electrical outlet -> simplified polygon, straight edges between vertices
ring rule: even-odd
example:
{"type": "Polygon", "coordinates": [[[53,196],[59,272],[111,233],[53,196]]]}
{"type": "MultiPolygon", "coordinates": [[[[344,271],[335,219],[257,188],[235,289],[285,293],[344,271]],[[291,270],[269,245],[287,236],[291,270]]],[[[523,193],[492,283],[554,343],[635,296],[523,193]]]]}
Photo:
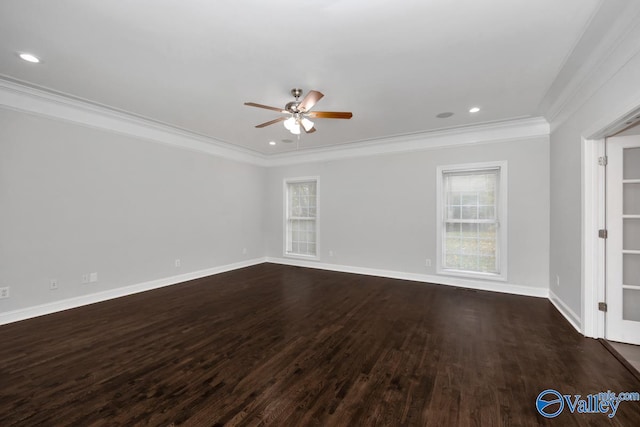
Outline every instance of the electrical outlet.
{"type": "Polygon", "coordinates": [[[557,287],[560,287],[560,279],[559,275],[556,275],[556,283],[557,287]]]}
{"type": "Polygon", "coordinates": [[[83,274],[82,277],[82,284],[86,284],[90,283],[90,274],[83,274]]]}
{"type": "Polygon", "coordinates": [[[332,257],[335,255],[334,251],[332,250],[329,251],[329,256],[332,257]]]}
{"type": "Polygon", "coordinates": [[[247,252],[247,248],[243,248],[242,250],[242,254],[245,254],[246,256],[247,252]]]}
{"type": "Polygon", "coordinates": [[[92,283],[97,282],[98,280],[98,273],[96,272],[92,272],[94,273],[90,273],[89,278],[89,282],[92,283]]]}
{"type": "Polygon", "coordinates": [[[9,298],[10,296],[10,287],[1,287],[0,290],[0,299],[9,298]]]}
{"type": "Polygon", "coordinates": [[[57,279],[50,279],[49,284],[49,289],[52,290],[57,290],[58,288],[58,283],[57,279]]]}
{"type": "Polygon", "coordinates": [[[426,267],[431,267],[432,263],[431,259],[426,259],[425,264],[426,267]]]}
{"type": "Polygon", "coordinates": [[[179,259],[175,259],[175,263],[174,264],[176,268],[182,267],[181,266],[181,260],[179,259]]]}

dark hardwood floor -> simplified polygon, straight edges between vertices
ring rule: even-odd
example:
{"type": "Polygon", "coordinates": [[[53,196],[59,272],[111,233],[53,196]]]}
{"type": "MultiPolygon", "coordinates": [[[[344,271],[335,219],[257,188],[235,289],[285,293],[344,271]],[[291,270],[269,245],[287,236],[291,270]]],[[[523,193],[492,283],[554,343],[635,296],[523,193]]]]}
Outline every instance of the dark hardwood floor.
{"type": "Polygon", "coordinates": [[[640,383],[597,341],[579,336],[547,300],[348,274],[266,264],[0,327],[0,426],[112,426],[117,425],[270,426],[509,426],[640,425],[640,402],[622,402],[613,420],[602,414],[571,414],[567,409],[555,419],[545,419],[536,412],[535,399],[541,391],[551,388],[566,394],[587,394],[605,391],[640,391],[640,383]]]}

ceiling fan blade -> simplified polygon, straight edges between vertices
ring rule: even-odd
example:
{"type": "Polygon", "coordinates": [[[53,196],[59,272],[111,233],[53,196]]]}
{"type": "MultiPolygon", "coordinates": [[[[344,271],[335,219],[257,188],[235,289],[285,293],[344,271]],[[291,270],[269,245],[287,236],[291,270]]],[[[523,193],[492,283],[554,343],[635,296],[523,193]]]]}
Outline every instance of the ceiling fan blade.
{"type": "Polygon", "coordinates": [[[314,127],[313,127],[307,131],[304,127],[305,126],[301,126],[302,129],[307,133],[311,133],[316,132],[316,128],[314,127]]]}
{"type": "Polygon", "coordinates": [[[288,117],[280,117],[278,118],[264,123],[254,126],[257,128],[262,128],[279,122],[283,121],[288,117]]]}
{"type": "Polygon", "coordinates": [[[345,119],[350,119],[354,115],[350,112],[329,112],[317,111],[313,111],[305,114],[309,117],[318,118],[326,118],[345,119]]]}
{"type": "Polygon", "coordinates": [[[260,108],[267,109],[280,112],[287,112],[281,108],[273,107],[265,105],[255,103],[251,102],[245,102],[244,105],[260,108]]]}
{"type": "Polygon", "coordinates": [[[298,106],[298,110],[305,112],[310,110],[324,95],[318,91],[310,90],[298,106]]]}

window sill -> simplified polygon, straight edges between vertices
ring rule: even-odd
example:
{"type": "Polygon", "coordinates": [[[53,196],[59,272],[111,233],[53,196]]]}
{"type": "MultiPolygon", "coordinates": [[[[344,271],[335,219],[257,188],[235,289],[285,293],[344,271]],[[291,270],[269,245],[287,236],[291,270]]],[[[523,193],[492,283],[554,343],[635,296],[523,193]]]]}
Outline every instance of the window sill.
{"type": "Polygon", "coordinates": [[[438,275],[459,277],[471,279],[477,279],[489,281],[506,282],[507,278],[505,274],[487,273],[476,272],[472,272],[457,270],[443,269],[439,269],[437,272],[438,275]]]}
{"type": "Polygon", "coordinates": [[[286,258],[289,258],[307,260],[319,260],[319,257],[316,255],[306,255],[302,254],[288,253],[286,252],[282,255],[286,258]]]}

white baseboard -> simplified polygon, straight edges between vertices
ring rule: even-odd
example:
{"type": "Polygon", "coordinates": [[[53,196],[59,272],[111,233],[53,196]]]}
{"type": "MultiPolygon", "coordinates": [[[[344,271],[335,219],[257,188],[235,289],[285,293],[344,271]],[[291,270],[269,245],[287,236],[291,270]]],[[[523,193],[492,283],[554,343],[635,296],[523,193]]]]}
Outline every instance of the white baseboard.
{"type": "Polygon", "coordinates": [[[4,313],[0,313],[0,325],[6,324],[53,313],[121,297],[159,288],[173,285],[196,279],[226,272],[250,266],[264,263],[267,258],[257,258],[253,259],[192,272],[155,280],[95,293],[16,310],[4,313]]]}
{"type": "Polygon", "coordinates": [[[432,275],[386,270],[331,264],[295,259],[271,257],[267,257],[265,262],[287,265],[304,267],[374,276],[429,283],[473,289],[491,291],[511,294],[544,298],[548,298],[548,289],[524,286],[500,282],[493,282],[478,280],[432,275]]]}
{"type": "Polygon", "coordinates": [[[12,311],[0,314],[0,325],[6,324],[104,301],[181,283],[188,281],[267,262],[271,263],[366,275],[460,287],[472,289],[543,298],[549,298],[554,305],[567,320],[580,332],[578,316],[552,293],[548,289],[524,286],[500,282],[494,282],[396,271],[322,263],[304,260],[269,257],[263,257],[155,280],[105,291],[12,311]]]}
{"type": "Polygon", "coordinates": [[[549,300],[555,307],[567,320],[580,334],[583,334],[581,326],[581,321],[579,316],[554,293],[549,289],[549,300]]]}

